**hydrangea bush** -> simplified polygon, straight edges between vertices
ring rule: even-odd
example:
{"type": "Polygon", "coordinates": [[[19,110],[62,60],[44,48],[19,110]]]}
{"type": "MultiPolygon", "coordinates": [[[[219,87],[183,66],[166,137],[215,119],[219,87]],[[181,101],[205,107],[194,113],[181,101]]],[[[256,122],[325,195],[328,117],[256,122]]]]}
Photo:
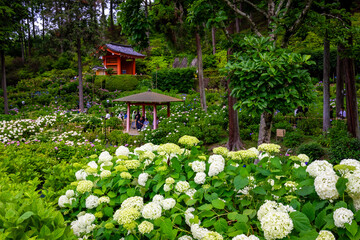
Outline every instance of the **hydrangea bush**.
{"type": "Polygon", "coordinates": [[[192,138],[187,137],[179,141],[188,148],[183,148],[173,143],[154,145],[150,143],[134,149],[130,149],[124,146],[119,147],[112,156],[109,152],[102,152],[96,161],[89,162],[87,166],[76,173],[77,181],[72,183],[64,190],[65,194],[59,197],[58,204],[66,219],[70,221],[70,225],[77,237],[96,239],[195,239],[199,240],[222,239],[240,240],[245,239],[310,239],[360,239],[360,234],[357,224],[360,220],[360,172],[358,168],[357,160],[347,160],[334,167],[325,160],[308,163],[309,159],[306,155],[290,156],[280,156],[280,146],[274,144],[262,145],[256,148],[231,153],[222,147],[215,148],[209,157],[195,145],[199,142],[192,138]]]}

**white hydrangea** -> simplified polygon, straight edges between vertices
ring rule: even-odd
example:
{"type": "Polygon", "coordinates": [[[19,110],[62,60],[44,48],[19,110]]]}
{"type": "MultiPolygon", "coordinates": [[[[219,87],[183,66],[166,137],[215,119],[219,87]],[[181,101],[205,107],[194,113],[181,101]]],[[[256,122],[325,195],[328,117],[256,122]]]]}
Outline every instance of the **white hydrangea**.
{"type": "Polygon", "coordinates": [[[141,173],[138,178],[138,184],[142,186],[145,186],[148,179],[149,175],[148,173],[141,173]]]}
{"type": "Polygon", "coordinates": [[[64,195],[63,195],[59,197],[58,202],[59,207],[62,208],[66,207],[65,204],[69,204],[69,199],[64,195]]]}
{"type": "Polygon", "coordinates": [[[107,170],[104,170],[100,173],[100,177],[101,179],[110,177],[111,175],[111,171],[107,170]]]}
{"type": "Polygon", "coordinates": [[[185,223],[189,226],[193,225],[192,224],[191,222],[190,224],[190,220],[193,219],[194,219],[195,216],[191,213],[195,211],[195,209],[191,207],[192,208],[188,208],[185,212],[185,223]]]}
{"type": "Polygon", "coordinates": [[[89,175],[84,171],[86,170],[82,169],[78,171],[75,173],[76,178],[78,181],[82,180],[86,180],[86,177],[89,175]]]}
{"type": "Polygon", "coordinates": [[[156,151],[157,147],[157,146],[151,143],[147,143],[143,145],[140,147],[141,150],[145,152],[146,151],[152,151],[150,152],[156,151]]]}
{"type": "Polygon", "coordinates": [[[208,174],[210,177],[215,176],[222,172],[223,171],[225,166],[225,162],[224,158],[220,155],[213,155],[209,157],[209,161],[210,165],[208,174]]]}
{"type": "Polygon", "coordinates": [[[185,193],[187,195],[188,195],[192,200],[195,193],[196,193],[196,189],[192,188],[188,189],[185,193]]]}
{"type": "Polygon", "coordinates": [[[289,193],[293,192],[298,189],[297,188],[298,183],[291,181],[287,181],[287,183],[286,181],[284,185],[287,189],[288,188],[289,193]]]}
{"type": "Polygon", "coordinates": [[[310,176],[315,177],[322,174],[335,174],[332,164],[325,160],[317,160],[308,165],[306,172],[308,172],[310,176]]]}
{"type": "Polygon", "coordinates": [[[333,174],[321,174],[316,177],[314,182],[315,190],[319,197],[323,200],[334,200],[338,198],[339,194],[336,187],[336,184],[339,178],[337,175],[333,174]]]}
{"type": "Polygon", "coordinates": [[[105,162],[110,162],[112,159],[113,158],[108,151],[105,151],[100,154],[98,162],[99,164],[105,162]]]}
{"type": "Polygon", "coordinates": [[[79,214],[78,217],[79,218],[75,221],[71,222],[71,228],[76,236],[80,237],[83,234],[87,234],[91,232],[96,226],[96,225],[92,223],[95,221],[95,217],[94,215],[90,213],[84,213],[86,214],[81,213],[84,215],[79,214]]]}
{"type": "Polygon", "coordinates": [[[192,167],[192,170],[197,173],[200,172],[204,172],[206,170],[206,166],[205,162],[201,161],[195,161],[191,163],[188,164],[192,167]]]}
{"type": "Polygon", "coordinates": [[[300,154],[297,156],[301,162],[306,163],[304,162],[309,162],[310,160],[310,158],[305,154],[300,154]]]}
{"type": "Polygon", "coordinates": [[[190,188],[190,184],[186,181],[180,181],[176,183],[175,187],[176,191],[181,192],[179,193],[183,193],[185,192],[190,188]]]}
{"type": "Polygon", "coordinates": [[[144,221],[140,224],[139,224],[138,228],[140,233],[143,234],[149,233],[154,229],[154,225],[150,222],[146,221],[144,221]]]}
{"type": "Polygon", "coordinates": [[[165,181],[165,183],[171,185],[171,184],[175,183],[175,181],[172,177],[168,177],[165,181]]]}
{"type": "MultiPolygon", "coordinates": [[[[343,165],[350,166],[356,168],[353,170],[357,171],[355,170],[360,170],[360,161],[359,161],[355,159],[343,159],[340,163],[339,165],[343,165]]],[[[355,171],[351,171],[347,169],[345,170],[339,170],[342,175],[344,175],[350,172],[354,172],[355,171]]]]}
{"type": "Polygon", "coordinates": [[[342,208],[344,207],[336,209],[333,215],[334,222],[335,226],[341,228],[345,228],[345,223],[347,223],[351,225],[352,221],[354,217],[354,215],[352,211],[346,208],[342,208]]]}
{"type": "Polygon", "coordinates": [[[92,161],[87,164],[90,168],[92,168],[97,169],[98,167],[97,163],[94,161],[92,161]]]}
{"type": "Polygon", "coordinates": [[[356,211],[360,210],[360,198],[353,198],[353,204],[356,210],[356,211]]]}
{"type": "Polygon", "coordinates": [[[130,151],[127,147],[123,146],[119,146],[121,147],[118,147],[115,153],[116,156],[128,156],[130,152],[130,151]]]}
{"type": "Polygon", "coordinates": [[[99,198],[98,203],[98,204],[105,203],[110,203],[110,198],[106,196],[103,196],[99,198]]]}
{"type": "Polygon", "coordinates": [[[161,217],[162,209],[160,205],[154,202],[151,202],[147,204],[143,207],[141,214],[142,212],[142,216],[146,219],[154,220],[161,217]]]}
{"type": "Polygon", "coordinates": [[[197,184],[204,184],[206,180],[206,174],[203,172],[200,172],[196,173],[196,174],[194,178],[194,182],[197,184]]]}
{"type": "Polygon", "coordinates": [[[206,234],[210,232],[208,229],[200,227],[199,224],[192,224],[191,227],[191,232],[194,238],[198,240],[202,240],[205,236],[206,234]]]}
{"type": "Polygon", "coordinates": [[[193,238],[191,236],[185,235],[177,239],[180,240],[193,240],[193,238]]]}
{"type": "Polygon", "coordinates": [[[274,158],[274,156],[272,156],[268,153],[267,152],[263,152],[258,155],[259,160],[263,160],[261,159],[268,157],[266,158],[272,159],[270,158],[274,158]]]}
{"type": "Polygon", "coordinates": [[[162,204],[160,203],[164,200],[164,196],[163,196],[159,194],[158,194],[154,196],[152,200],[152,202],[156,203],[160,205],[162,204]]]}
{"type": "Polygon", "coordinates": [[[282,212],[280,211],[270,210],[267,214],[262,217],[260,223],[261,223],[261,227],[264,232],[264,235],[267,240],[276,239],[281,239],[285,237],[289,234],[290,234],[293,228],[293,223],[288,213],[282,212]]]}
{"type": "Polygon", "coordinates": [[[101,162],[100,169],[102,171],[105,169],[102,167],[109,167],[113,166],[113,163],[111,162],[103,162],[102,164],[101,162]]]}
{"type": "Polygon", "coordinates": [[[345,177],[347,177],[348,181],[346,184],[346,190],[353,199],[360,199],[360,170],[358,170],[353,173],[354,174],[349,174],[345,177]]]}
{"type": "Polygon", "coordinates": [[[253,147],[247,150],[250,151],[252,151],[257,157],[259,154],[259,152],[257,148],[253,147]]]}
{"type": "Polygon", "coordinates": [[[173,208],[176,204],[176,203],[175,199],[171,198],[167,198],[167,199],[162,200],[160,204],[161,204],[162,208],[165,210],[169,210],[173,208]]]}
{"type": "Polygon", "coordinates": [[[336,240],[335,236],[333,235],[331,231],[325,230],[321,230],[319,233],[318,237],[314,240],[336,240]]]}
{"type": "Polygon", "coordinates": [[[96,208],[99,204],[99,198],[97,196],[91,195],[87,197],[86,200],[85,204],[87,209],[91,209],[96,208]]]}
{"type": "Polygon", "coordinates": [[[278,203],[274,201],[266,200],[264,204],[260,207],[257,213],[257,216],[260,222],[264,216],[269,212],[272,211],[276,211],[286,213],[293,212],[295,211],[291,206],[287,205],[283,205],[282,203],[278,203]]]}
{"type": "Polygon", "coordinates": [[[74,190],[67,190],[65,194],[67,198],[71,198],[74,197],[75,194],[74,190]]]}
{"type": "Polygon", "coordinates": [[[254,235],[247,236],[244,234],[240,234],[242,235],[238,235],[231,239],[234,240],[259,240],[259,238],[254,235]]]}
{"type": "Polygon", "coordinates": [[[144,205],[143,198],[138,196],[134,196],[136,197],[130,197],[123,201],[123,203],[121,205],[121,209],[128,208],[135,208],[140,211],[143,207],[144,205]]]}

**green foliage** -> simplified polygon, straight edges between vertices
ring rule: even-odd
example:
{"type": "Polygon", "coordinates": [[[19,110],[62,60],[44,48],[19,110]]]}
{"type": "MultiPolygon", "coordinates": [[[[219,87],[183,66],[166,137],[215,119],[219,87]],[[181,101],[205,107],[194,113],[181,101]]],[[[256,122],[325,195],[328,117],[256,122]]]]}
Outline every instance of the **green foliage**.
{"type": "Polygon", "coordinates": [[[153,82],[157,87],[159,89],[163,91],[168,91],[172,89],[182,93],[188,93],[190,89],[194,88],[195,68],[176,68],[174,69],[168,69],[160,70],[156,72],[153,72],[152,75],[153,82]]]}
{"type": "Polygon", "coordinates": [[[96,88],[105,88],[109,91],[130,91],[135,90],[138,86],[140,82],[147,81],[150,79],[149,76],[145,75],[132,75],[124,74],[122,75],[113,75],[109,76],[105,75],[101,76],[101,75],[96,76],[95,81],[94,83],[96,88]]]}
{"type": "Polygon", "coordinates": [[[122,130],[114,130],[109,133],[108,137],[107,137],[110,144],[119,146],[128,144],[133,143],[137,141],[139,141],[138,138],[139,137],[128,135],[130,134],[125,133],[124,134],[122,130]]]}
{"type": "Polygon", "coordinates": [[[322,129],[322,120],[320,119],[304,118],[306,119],[299,119],[297,122],[297,126],[299,130],[303,131],[305,135],[316,135],[314,136],[321,134],[322,129]]]}
{"type": "Polygon", "coordinates": [[[311,79],[309,74],[303,67],[314,63],[309,60],[310,56],[302,55],[288,52],[286,49],[274,47],[274,43],[267,38],[262,38],[251,36],[245,36],[243,40],[239,43],[237,50],[234,54],[232,60],[227,64],[226,71],[232,75],[231,80],[231,85],[233,89],[231,95],[238,99],[236,106],[237,109],[245,109],[252,114],[265,112],[272,113],[276,110],[282,112],[286,112],[290,109],[294,109],[300,105],[305,105],[312,101],[314,94],[311,88],[311,79]]]}
{"type": "Polygon", "coordinates": [[[313,161],[321,158],[325,153],[324,149],[321,146],[321,145],[315,142],[311,142],[309,143],[304,143],[299,146],[298,150],[298,154],[305,154],[313,161]]]}
{"type": "Polygon", "coordinates": [[[286,132],[286,134],[283,140],[284,145],[288,147],[293,148],[299,146],[303,140],[303,133],[300,131],[294,131],[292,132],[286,132]]]}

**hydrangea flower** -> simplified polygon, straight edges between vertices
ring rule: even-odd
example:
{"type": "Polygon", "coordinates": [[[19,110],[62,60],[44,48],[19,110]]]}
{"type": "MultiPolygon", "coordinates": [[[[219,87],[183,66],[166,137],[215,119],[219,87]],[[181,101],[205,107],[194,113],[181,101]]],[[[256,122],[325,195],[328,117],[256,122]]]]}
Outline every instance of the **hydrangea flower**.
{"type": "Polygon", "coordinates": [[[92,168],[97,169],[98,167],[97,163],[94,161],[92,161],[87,164],[90,168],[92,168]]]}
{"type": "Polygon", "coordinates": [[[178,141],[179,144],[182,144],[190,147],[195,146],[200,142],[197,138],[192,136],[185,135],[181,137],[178,141]]]}
{"type": "Polygon", "coordinates": [[[203,172],[200,172],[196,173],[196,174],[194,178],[194,182],[197,184],[204,184],[206,180],[206,174],[203,172]]]}
{"type": "Polygon", "coordinates": [[[154,220],[161,217],[162,209],[160,205],[154,202],[149,202],[151,203],[146,204],[142,210],[142,216],[146,219],[154,220]]]}
{"type": "Polygon", "coordinates": [[[164,184],[164,187],[163,188],[165,192],[169,192],[172,188],[170,184],[164,184]]]}
{"type": "Polygon", "coordinates": [[[74,190],[67,190],[65,194],[67,198],[71,198],[75,195],[74,190]]]}
{"type": "Polygon", "coordinates": [[[144,234],[149,233],[154,229],[154,225],[151,222],[147,221],[143,221],[140,225],[139,223],[138,229],[141,234],[144,234]]]}
{"type": "Polygon", "coordinates": [[[202,239],[203,240],[223,240],[223,237],[218,233],[213,231],[209,231],[209,233],[208,231],[202,239]]]}
{"type": "Polygon", "coordinates": [[[78,171],[75,173],[76,178],[78,181],[81,180],[86,180],[86,177],[89,175],[84,171],[86,170],[82,169],[78,171]]]}
{"type": "Polygon", "coordinates": [[[180,240],[193,240],[193,238],[191,236],[185,235],[177,239],[180,240]]]}
{"type": "Polygon", "coordinates": [[[206,166],[205,162],[201,161],[195,161],[188,164],[192,167],[192,169],[193,171],[197,173],[200,172],[204,172],[206,170],[206,166]]]}
{"type": "Polygon", "coordinates": [[[280,211],[270,210],[267,214],[262,217],[260,221],[261,225],[261,229],[264,231],[264,235],[267,240],[278,239],[280,239],[284,238],[289,234],[290,234],[293,228],[293,223],[288,213],[282,212],[280,211]]]}
{"type": "Polygon", "coordinates": [[[128,172],[121,172],[120,175],[121,178],[126,179],[131,179],[132,177],[130,173],[128,172]]]}
{"type": "Polygon", "coordinates": [[[91,192],[93,186],[93,182],[88,180],[83,180],[79,182],[77,186],[77,192],[81,193],[82,194],[86,192],[91,192]]]}
{"type": "Polygon", "coordinates": [[[171,185],[171,184],[175,183],[175,181],[172,177],[168,177],[165,181],[165,183],[171,185]]]}
{"type": "Polygon", "coordinates": [[[336,184],[339,178],[337,175],[333,174],[321,174],[316,177],[314,182],[315,190],[319,197],[323,200],[334,200],[338,198],[339,194],[336,187],[336,184]]]}
{"type": "Polygon", "coordinates": [[[154,202],[160,205],[161,205],[161,203],[164,199],[164,197],[162,195],[158,194],[154,196],[152,200],[152,202],[154,202]]]}
{"type": "Polygon", "coordinates": [[[98,162],[99,164],[105,162],[110,162],[112,159],[113,158],[108,151],[105,151],[100,154],[98,162]]]}
{"type": "Polygon", "coordinates": [[[176,204],[176,203],[175,199],[171,198],[167,198],[167,199],[162,200],[160,204],[164,210],[169,210],[173,208],[176,204]]]}
{"type": "Polygon", "coordinates": [[[319,233],[318,237],[314,240],[336,240],[335,236],[333,235],[331,231],[325,230],[321,230],[319,233]]]}
{"type": "Polygon", "coordinates": [[[98,199],[98,204],[106,203],[110,203],[110,198],[106,196],[103,196],[98,199]]]}
{"type": "Polygon", "coordinates": [[[138,196],[134,196],[136,197],[130,197],[123,201],[123,204],[122,202],[121,207],[122,209],[127,208],[134,208],[140,211],[141,211],[144,205],[143,198],[138,196]]]}
{"type": "Polygon", "coordinates": [[[183,193],[185,192],[190,188],[190,184],[186,181],[180,181],[176,183],[175,187],[176,191],[181,192],[179,193],[183,193]]]}
{"type": "Polygon", "coordinates": [[[280,151],[281,146],[276,144],[266,143],[264,143],[258,146],[258,150],[261,151],[266,152],[270,154],[275,153],[279,153],[280,151]]]}
{"type": "Polygon", "coordinates": [[[136,160],[125,160],[124,162],[124,166],[128,169],[138,169],[136,168],[140,167],[140,161],[136,160]]]}
{"type": "Polygon", "coordinates": [[[80,237],[83,234],[87,234],[91,232],[96,226],[96,225],[92,223],[95,221],[95,217],[93,214],[89,213],[80,213],[77,217],[79,218],[75,221],[71,222],[71,228],[76,236],[80,237]]]}
{"type": "Polygon", "coordinates": [[[322,174],[331,174],[335,175],[332,164],[325,160],[317,160],[313,162],[307,167],[306,172],[308,172],[310,176],[315,177],[322,174]]]}
{"type": "Polygon", "coordinates": [[[181,149],[178,145],[171,143],[167,143],[165,144],[161,144],[158,148],[157,150],[160,155],[166,155],[177,154],[181,154],[181,149]]]}
{"type": "Polygon", "coordinates": [[[145,186],[148,179],[149,174],[147,173],[141,173],[138,178],[138,184],[142,186],[145,186]]]}
{"type": "Polygon", "coordinates": [[[99,204],[99,198],[97,196],[91,195],[87,197],[85,203],[87,209],[91,209],[96,208],[99,204]]]}
{"type": "Polygon", "coordinates": [[[215,176],[222,172],[223,171],[225,166],[225,162],[224,158],[220,155],[213,155],[209,157],[209,161],[210,165],[208,174],[210,177],[215,176]]]}
{"type": "Polygon", "coordinates": [[[233,151],[228,153],[228,157],[233,160],[247,160],[255,158],[259,155],[254,151],[248,150],[242,150],[238,151],[233,151]]]}
{"type": "Polygon", "coordinates": [[[121,146],[118,148],[117,149],[115,153],[116,156],[128,156],[130,152],[130,151],[127,147],[123,146],[121,146]]]}
{"type": "Polygon", "coordinates": [[[336,209],[333,215],[334,222],[335,226],[341,228],[345,228],[345,223],[347,223],[351,225],[352,221],[354,217],[354,215],[352,211],[346,208],[342,208],[344,207],[336,209]]]}
{"type": "Polygon", "coordinates": [[[120,225],[129,224],[138,219],[141,215],[137,208],[133,207],[128,207],[130,208],[121,208],[116,211],[113,216],[113,219],[119,223],[120,225]]]}
{"type": "Polygon", "coordinates": [[[231,239],[234,240],[259,240],[259,238],[253,235],[250,235],[249,237],[244,234],[240,234],[242,235],[238,235],[231,239]]]}
{"type": "Polygon", "coordinates": [[[66,207],[65,204],[70,204],[70,206],[75,199],[76,198],[69,198],[65,195],[63,195],[59,197],[58,202],[59,207],[62,208],[66,207]]]}
{"type": "Polygon", "coordinates": [[[306,163],[304,162],[309,162],[310,160],[310,158],[305,154],[300,154],[296,157],[298,157],[299,161],[303,162],[306,163]]]}
{"type": "Polygon", "coordinates": [[[217,155],[221,155],[225,157],[225,155],[226,157],[229,151],[227,148],[223,147],[217,147],[213,149],[213,153],[217,155]]]}
{"type": "Polygon", "coordinates": [[[110,177],[111,175],[111,171],[107,170],[104,170],[100,173],[100,177],[101,179],[110,177]]]}
{"type": "Polygon", "coordinates": [[[198,240],[202,240],[209,231],[208,229],[200,227],[199,224],[192,224],[191,227],[191,232],[194,238],[198,240]]]}

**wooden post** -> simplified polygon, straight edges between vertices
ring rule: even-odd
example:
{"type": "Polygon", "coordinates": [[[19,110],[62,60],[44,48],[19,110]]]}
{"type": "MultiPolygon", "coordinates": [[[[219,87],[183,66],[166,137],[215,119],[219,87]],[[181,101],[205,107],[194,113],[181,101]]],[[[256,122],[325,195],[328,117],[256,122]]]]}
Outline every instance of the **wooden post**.
{"type": "Polygon", "coordinates": [[[131,119],[130,112],[130,103],[127,103],[127,113],[126,126],[126,130],[129,134],[130,130],[130,117],[131,119]]]}
{"type": "Polygon", "coordinates": [[[120,75],[121,73],[121,59],[119,55],[117,58],[117,75],[120,75]]]}
{"type": "Polygon", "coordinates": [[[170,103],[171,102],[167,103],[167,117],[170,117],[170,103]]]}
{"type": "MultiPolygon", "coordinates": [[[[107,65],[106,56],[103,56],[103,64],[105,68],[106,69],[107,69],[107,65]]],[[[105,70],[105,75],[108,75],[106,71],[105,70]]]]}
{"type": "Polygon", "coordinates": [[[154,130],[157,129],[157,122],[156,124],[157,120],[157,115],[156,104],[154,104],[153,107],[153,128],[154,130]]]}
{"type": "Polygon", "coordinates": [[[136,69],[135,66],[136,68],[135,63],[135,57],[133,60],[133,75],[136,75],[136,69]]]}
{"type": "Polygon", "coordinates": [[[142,116],[146,117],[145,116],[145,105],[142,105],[142,116]]]}

